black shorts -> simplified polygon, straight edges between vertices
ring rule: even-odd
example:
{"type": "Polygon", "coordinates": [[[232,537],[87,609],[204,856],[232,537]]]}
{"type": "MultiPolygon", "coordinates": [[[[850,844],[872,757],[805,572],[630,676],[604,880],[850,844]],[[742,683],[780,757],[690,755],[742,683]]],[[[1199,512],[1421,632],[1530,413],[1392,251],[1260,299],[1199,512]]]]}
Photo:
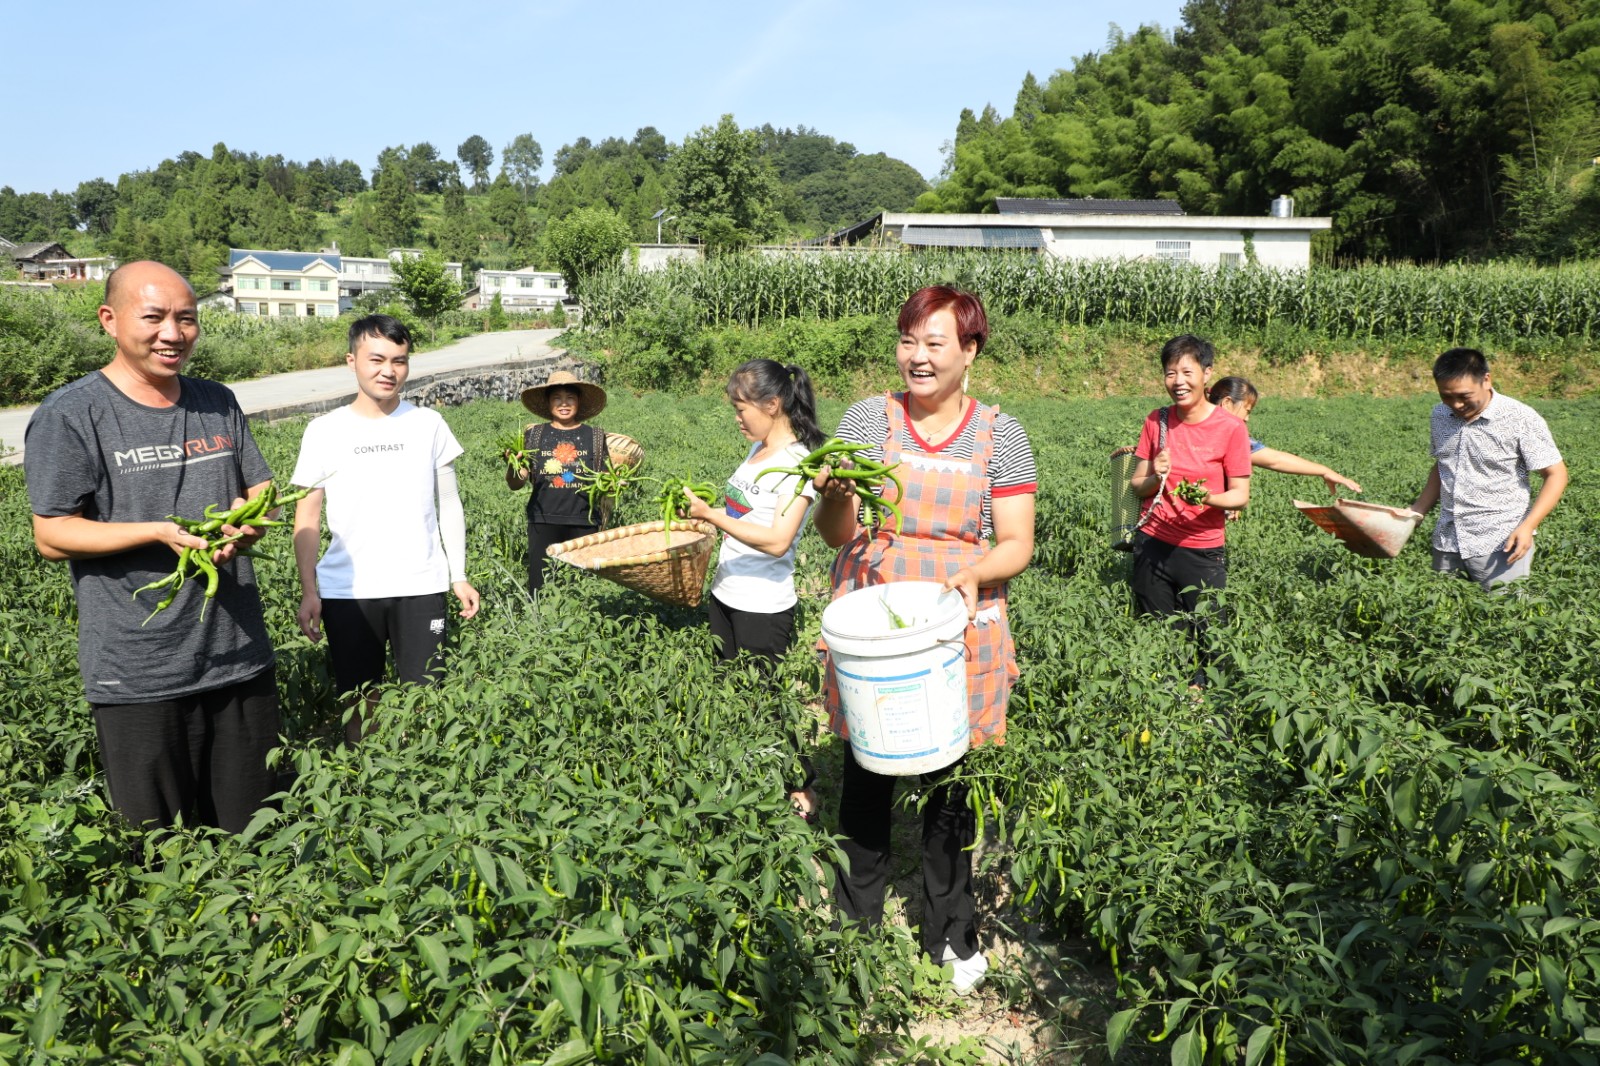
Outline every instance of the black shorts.
{"type": "Polygon", "coordinates": [[[92,705],[101,755],[113,807],[133,825],[168,826],[181,815],[187,823],[215,826],[230,832],[241,832],[270,795],[278,790],[276,772],[268,767],[267,754],[280,743],[281,724],[274,668],[269,666],[253,677],[222,688],[160,702],[141,704],[92,705]]]}
{"type": "Polygon", "coordinates": [[[387,650],[392,648],[398,681],[423,684],[434,683],[443,672],[448,609],[445,592],[417,596],[364,599],[323,599],[322,620],[328,642],[337,691],[343,693],[383,682],[387,650]]]}
{"type": "Polygon", "coordinates": [[[778,612],[768,613],[744,611],[729,607],[713,594],[708,598],[708,620],[719,658],[724,661],[734,659],[741,651],[749,653],[762,662],[764,669],[770,673],[788,650],[793,630],[794,607],[790,607],[778,612]]]}

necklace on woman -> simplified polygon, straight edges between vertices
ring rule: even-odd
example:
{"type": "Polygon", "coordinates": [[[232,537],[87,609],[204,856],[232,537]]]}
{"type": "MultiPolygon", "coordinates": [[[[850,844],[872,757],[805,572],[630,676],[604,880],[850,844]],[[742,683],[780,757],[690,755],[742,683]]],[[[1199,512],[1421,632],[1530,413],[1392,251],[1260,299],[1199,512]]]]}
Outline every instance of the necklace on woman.
{"type": "Polygon", "coordinates": [[[913,426],[923,441],[929,444],[943,443],[945,435],[951,428],[959,424],[966,413],[967,397],[962,395],[958,404],[956,414],[940,425],[937,431],[933,432],[925,431],[916,426],[917,419],[913,418],[913,426]]]}

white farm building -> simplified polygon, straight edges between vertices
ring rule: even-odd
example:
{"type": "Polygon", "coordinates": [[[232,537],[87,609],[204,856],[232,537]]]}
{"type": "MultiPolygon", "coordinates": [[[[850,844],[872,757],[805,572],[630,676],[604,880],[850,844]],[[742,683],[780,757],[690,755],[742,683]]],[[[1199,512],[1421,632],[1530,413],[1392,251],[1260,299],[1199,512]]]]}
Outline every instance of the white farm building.
{"type": "Polygon", "coordinates": [[[907,247],[1016,249],[1034,251],[1066,259],[1118,259],[1181,262],[1213,267],[1235,267],[1252,263],[1274,269],[1303,270],[1310,268],[1312,234],[1331,230],[1331,217],[1292,217],[1292,205],[1282,198],[1273,204],[1273,214],[1258,216],[1189,216],[1173,201],[1001,199],[997,201],[998,213],[968,214],[930,214],[886,212],[867,224],[834,236],[852,244],[864,238],[907,247]]]}

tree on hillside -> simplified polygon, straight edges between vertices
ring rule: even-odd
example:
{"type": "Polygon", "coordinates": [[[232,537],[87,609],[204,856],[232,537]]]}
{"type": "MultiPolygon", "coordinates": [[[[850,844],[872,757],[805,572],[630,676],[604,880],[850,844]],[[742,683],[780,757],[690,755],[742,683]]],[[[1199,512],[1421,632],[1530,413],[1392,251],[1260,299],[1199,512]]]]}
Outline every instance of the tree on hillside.
{"type": "Polygon", "coordinates": [[[531,133],[518,134],[503,150],[501,156],[502,172],[520,192],[525,200],[532,196],[539,182],[537,173],[543,161],[542,149],[538,141],[534,139],[531,133]]]}
{"type": "Polygon", "coordinates": [[[376,223],[378,228],[374,235],[392,247],[405,246],[410,243],[420,220],[420,214],[414,190],[402,166],[388,166],[381,171],[375,184],[377,199],[376,223]]]}
{"type": "Polygon", "coordinates": [[[662,168],[654,156],[665,150],[656,143],[648,130],[643,130],[630,142],[611,136],[583,151],[581,163],[574,169],[560,174],[541,187],[536,204],[547,219],[556,220],[584,207],[607,207],[621,217],[635,240],[655,239],[656,227],[651,217],[666,204],[662,168]]]}
{"type": "Polygon", "coordinates": [[[741,131],[730,114],[723,115],[716,127],[707,126],[685,139],[668,166],[668,198],[682,230],[699,236],[714,253],[730,251],[769,237],[775,232],[778,219],[773,207],[778,185],[770,163],[761,153],[761,137],[757,130],[741,131]]]}
{"type": "Polygon", "coordinates": [[[116,189],[111,183],[101,178],[96,178],[79,184],[75,193],[77,220],[91,233],[98,235],[109,234],[115,219],[116,201],[116,189]]]}
{"type": "Polygon", "coordinates": [[[1418,4],[1340,4],[1332,0],[1187,0],[1184,28],[1170,37],[1153,27],[1115,34],[1104,53],[1085,55],[1041,85],[1024,80],[1013,116],[961,114],[947,177],[918,201],[918,210],[991,211],[997,196],[1176,198],[1191,213],[1260,216],[1278,193],[1290,195],[1302,213],[1332,215],[1337,252],[1352,258],[1445,259],[1511,250],[1556,259],[1578,246],[1562,237],[1590,186],[1576,181],[1600,146],[1600,63],[1595,62],[1600,26],[1594,5],[1534,0],[1433,0],[1418,4]]]}
{"type": "Polygon", "coordinates": [[[494,159],[494,152],[488,141],[480,135],[474,134],[458,146],[457,156],[461,163],[472,176],[474,189],[481,191],[488,183],[490,169],[494,159]]]}
{"type": "Polygon", "coordinates": [[[577,171],[583,164],[594,146],[588,137],[580,136],[577,140],[558,149],[553,158],[552,163],[555,177],[569,176],[577,171]]]}
{"type": "Polygon", "coordinates": [[[824,230],[834,230],[863,221],[883,211],[909,211],[919,196],[928,190],[928,185],[919,172],[908,164],[880,153],[854,156],[844,166],[810,175],[792,186],[795,197],[805,208],[809,218],[824,230]]]}
{"type": "Polygon", "coordinates": [[[490,221],[513,251],[520,253],[527,253],[533,251],[534,233],[528,209],[517,187],[503,170],[496,178],[488,193],[486,210],[490,221]]]}
{"type": "Polygon", "coordinates": [[[446,181],[454,174],[459,180],[459,171],[454,162],[440,157],[436,149],[428,142],[422,142],[412,146],[406,158],[405,169],[414,189],[423,193],[438,193],[442,190],[446,181]]]}
{"type": "Polygon", "coordinates": [[[430,342],[436,335],[436,324],[439,316],[458,305],[460,298],[460,291],[453,277],[446,271],[444,258],[438,252],[430,251],[419,255],[400,255],[394,259],[395,286],[413,312],[430,324],[430,342]]]}
{"type": "Polygon", "coordinates": [[[479,257],[478,237],[473,227],[464,187],[458,176],[452,176],[445,186],[442,202],[442,217],[439,227],[431,233],[432,243],[447,260],[459,261],[468,266],[479,257]]]}
{"type": "Polygon", "coordinates": [[[569,291],[575,295],[580,291],[583,278],[599,270],[618,265],[621,256],[628,246],[630,235],[626,223],[613,212],[600,208],[583,208],[561,219],[551,222],[545,233],[545,242],[549,255],[565,276],[569,291]]]}
{"type": "Polygon", "coordinates": [[[670,153],[670,146],[665,137],[654,126],[646,126],[637,130],[629,145],[645,160],[653,165],[660,166],[666,162],[670,153]]]}

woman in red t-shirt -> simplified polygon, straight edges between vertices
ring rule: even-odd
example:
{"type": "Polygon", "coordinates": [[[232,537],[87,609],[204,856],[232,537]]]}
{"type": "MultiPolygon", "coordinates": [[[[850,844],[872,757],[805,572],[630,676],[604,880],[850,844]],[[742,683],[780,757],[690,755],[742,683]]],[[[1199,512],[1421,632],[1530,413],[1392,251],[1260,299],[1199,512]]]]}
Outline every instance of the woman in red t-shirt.
{"type": "Polygon", "coordinates": [[[1244,422],[1208,400],[1206,393],[1215,353],[1210,342],[1185,334],[1169,341],[1160,352],[1165,386],[1173,404],[1153,412],[1146,420],[1135,453],[1137,461],[1129,482],[1135,494],[1148,500],[1134,542],[1133,591],[1138,609],[1143,614],[1179,616],[1178,626],[1199,641],[1199,659],[1190,685],[1204,688],[1206,664],[1211,660],[1203,641],[1203,625],[1194,618],[1201,589],[1222,589],[1226,586],[1225,512],[1241,510],[1248,504],[1251,465],[1249,436],[1244,422]],[[1176,494],[1180,482],[1197,483],[1200,502],[1189,502],[1176,494]]]}

